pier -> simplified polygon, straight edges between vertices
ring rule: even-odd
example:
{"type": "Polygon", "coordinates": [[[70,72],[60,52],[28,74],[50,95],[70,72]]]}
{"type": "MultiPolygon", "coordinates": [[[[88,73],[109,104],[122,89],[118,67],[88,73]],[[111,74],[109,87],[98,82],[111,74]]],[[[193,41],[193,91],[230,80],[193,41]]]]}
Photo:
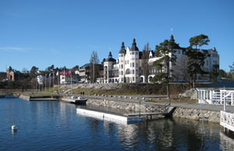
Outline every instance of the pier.
{"type": "Polygon", "coordinates": [[[53,95],[49,96],[35,96],[25,95],[21,95],[18,97],[24,100],[31,101],[57,101],[59,98],[59,96],[51,96],[53,95]]]}
{"type": "Polygon", "coordinates": [[[122,124],[127,124],[136,122],[140,122],[142,121],[142,117],[128,117],[120,115],[113,114],[104,112],[97,111],[85,109],[78,108],[76,109],[77,113],[82,115],[91,117],[103,120],[117,123],[122,124]]]}
{"type": "Polygon", "coordinates": [[[76,104],[81,105],[86,105],[86,103],[87,99],[79,99],[65,98],[60,99],[65,102],[76,104]]]}
{"type": "Polygon", "coordinates": [[[138,113],[124,114],[124,116],[129,117],[143,117],[147,120],[152,120],[153,118],[153,116],[157,116],[158,118],[158,116],[167,117],[169,116],[169,113],[165,112],[150,112],[148,113],[138,113]]]}

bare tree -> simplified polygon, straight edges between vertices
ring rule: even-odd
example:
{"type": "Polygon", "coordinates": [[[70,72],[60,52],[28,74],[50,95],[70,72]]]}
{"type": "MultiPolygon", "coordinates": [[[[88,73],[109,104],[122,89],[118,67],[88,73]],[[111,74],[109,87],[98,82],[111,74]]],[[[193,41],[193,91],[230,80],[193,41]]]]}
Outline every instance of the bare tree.
{"type": "Polygon", "coordinates": [[[188,78],[187,71],[187,62],[188,60],[186,56],[184,54],[182,57],[176,60],[176,65],[174,67],[174,71],[173,69],[174,75],[174,79],[184,79],[182,80],[186,81],[188,80],[187,76],[188,78]]]}
{"type": "Polygon", "coordinates": [[[147,43],[144,47],[144,49],[142,53],[142,63],[141,67],[142,73],[143,74],[145,78],[145,82],[148,83],[149,69],[149,64],[148,63],[150,50],[149,45],[149,43],[147,43]]]}
{"type": "Polygon", "coordinates": [[[93,51],[91,55],[90,62],[90,79],[92,83],[96,83],[95,82],[98,76],[99,71],[98,66],[99,68],[99,59],[96,51],[93,51]]]}

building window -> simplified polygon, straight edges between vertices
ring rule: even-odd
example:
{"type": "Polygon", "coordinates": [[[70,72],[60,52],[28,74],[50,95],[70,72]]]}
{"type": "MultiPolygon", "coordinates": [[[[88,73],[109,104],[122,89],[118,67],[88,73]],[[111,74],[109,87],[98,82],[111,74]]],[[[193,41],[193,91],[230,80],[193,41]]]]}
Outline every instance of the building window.
{"type": "Polygon", "coordinates": [[[123,75],[123,71],[121,71],[121,75],[123,75]]]}
{"type": "Polygon", "coordinates": [[[130,71],[131,73],[130,69],[128,69],[124,72],[127,74],[131,74],[130,71]]]}
{"type": "Polygon", "coordinates": [[[132,77],[133,81],[135,81],[134,76],[133,79],[132,77]]]}
{"type": "Polygon", "coordinates": [[[217,65],[217,60],[213,60],[213,65],[217,65]]]}
{"type": "Polygon", "coordinates": [[[138,52],[137,52],[134,54],[138,55],[138,52]]]}
{"type": "Polygon", "coordinates": [[[132,63],[132,67],[134,67],[134,63],[132,63]]]}
{"type": "Polygon", "coordinates": [[[212,57],[218,57],[218,55],[216,54],[212,54],[212,57]]]}
{"type": "Polygon", "coordinates": [[[134,70],[132,70],[132,74],[134,74],[134,70]]]}

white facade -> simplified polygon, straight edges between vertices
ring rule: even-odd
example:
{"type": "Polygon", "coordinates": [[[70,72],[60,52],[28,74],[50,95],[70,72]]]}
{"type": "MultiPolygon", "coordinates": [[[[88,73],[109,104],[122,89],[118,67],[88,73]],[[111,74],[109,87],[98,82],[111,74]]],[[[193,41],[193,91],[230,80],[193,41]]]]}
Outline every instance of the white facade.
{"type": "Polygon", "coordinates": [[[38,75],[36,79],[37,79],[37,83],[40,85],[42,85],[45,78],[44,76],[40,75],[38,75]]]}
{"type": "Polygon", "coordinates": [[[66,76],[64,75],[60,75],[60,84],[66,84],[66,76]]]}
{"type": "MultiPolygon", "coordinates": [[[[111,53],[110,53],[108,57],[104,62],[104,83],[128,83],[151,82],[151,80],[155,75],[158,71],[153,65],[154,62],[160,59],[160,57],[156,57],[153,51],[149,51],[149,57],[148,61],[149,69],[149,73],[148,77],[143,76],[140,71],[142,63],[141,53],[136,45],[136,41],[137,40],[133,39],[132,48],[128,47],[125,50],[124,42],[122,42],[121,50],[119,52],[118,60],[113,59],[111,53]]],[[[187,63],[188,59],[186,55],[186,48],[182,48],[178,46],[177,48],[174,48],[175,52],[174,54],[177,58],[175,66],[170,63],[170,70],[172,70],[172,74],[175,76],[174,81],[184,81],[188,80],[187,71],[187,63]]],[[[209,77],[209,73],[213,71],[214,67],[219,67],[219,55],[215,48],[206,50],[201,49],[200,51],[206,54],[205,64],[204,64],[203,68],[208,74],[206,75],[198,75],[197,81],[210,81],[209,77]]],[[[170,40],[174,40],[173,34],[170,40]]],[[[166,69],[163,69],[163,72],[166,72],[166,69]]]]}
{"type": "Polygon", "coordinates": [[[128,46],[126,51],[123,42],[122,45],[121,49],[119,53],[119,82],[122,83],[136,83],[140,82],[140,74],[139,70],[140,62],[139,55],[139,51],[136,45],[135,39],[133,39],[133,43],[131,49],[128,46]]]}
{"type": "Polygon", "coordinates": [[[110,51],[108,57],[106,60],[105,60],[103,64],[104,64],[104,83],[118,83],[118,77],[119,76],[115,75],[115,71],[119,72],[118,71],[119,68],[117,63],[115,59],[112,58],[112,55],[110,51]]]}

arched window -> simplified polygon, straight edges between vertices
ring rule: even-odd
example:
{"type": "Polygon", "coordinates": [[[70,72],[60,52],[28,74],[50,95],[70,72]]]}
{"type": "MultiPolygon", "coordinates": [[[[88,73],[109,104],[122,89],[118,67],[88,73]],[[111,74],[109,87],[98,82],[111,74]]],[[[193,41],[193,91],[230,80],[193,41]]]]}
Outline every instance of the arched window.
{"type": "Polygon", "coordinates": [[[126,73],[125,71],[126,74],[130,74],[130,69],[126,69],[126,73]]]}

